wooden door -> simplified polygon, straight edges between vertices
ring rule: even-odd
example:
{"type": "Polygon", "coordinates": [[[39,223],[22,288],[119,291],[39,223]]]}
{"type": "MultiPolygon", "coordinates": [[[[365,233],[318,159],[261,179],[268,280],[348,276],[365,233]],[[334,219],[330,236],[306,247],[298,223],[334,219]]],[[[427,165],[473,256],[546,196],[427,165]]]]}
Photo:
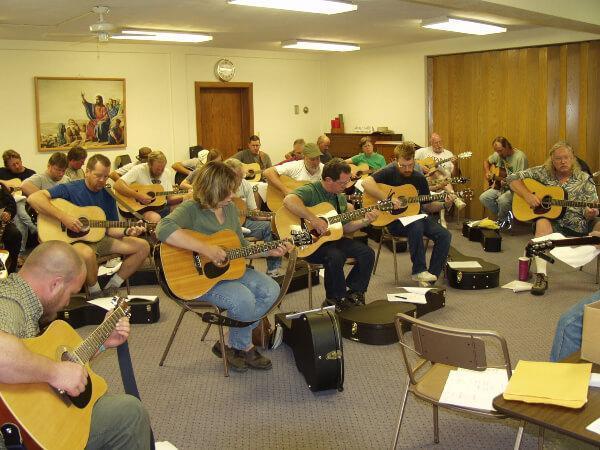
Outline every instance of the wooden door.
{"type": "Polygon", "coordinates": [[[207,149],[214,148],[220,150],[225,160],[247,144],[249,136],[253,134],[253,114],[252,83],[195,82],[196,102],[197,143],[207,149]]]}

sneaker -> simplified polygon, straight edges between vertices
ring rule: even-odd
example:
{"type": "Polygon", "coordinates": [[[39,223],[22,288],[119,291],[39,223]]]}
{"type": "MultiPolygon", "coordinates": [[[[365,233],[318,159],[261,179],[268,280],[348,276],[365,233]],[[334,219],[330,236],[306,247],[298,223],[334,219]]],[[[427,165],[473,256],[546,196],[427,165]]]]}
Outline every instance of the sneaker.
{"type": "Polygon", "coordinates": [[[110,288],[106,288],[94,293],[90,293],[89,298],[91,300],[99,298],[107,298],[118,297],[119,295],[119,288],[111,287],[110,288]]]}
{"type": "Polygon", "coordinates": [[[277,278],[283,276],[284,274],[278,267],[277,269],[269,270],[265,273],[269,276],[273,278],[277,278]]]}
{"type": "Polygon", "coordinates": [[[245,359],[246,366],[252,369],[263,370],[269,370],[272,368],[272,364],[270,360],[264,356],[259,353],[255,346],[251,350],[247,351],[235,351],[241,353],[245,359]]]}
{"type": "Polygon", "coordinates": [[[547,289],[548,285],[548,278],[546,274],[540,273],[536,273],[534,276],[534,282],[530,292],[534,295],[543,295],[547,289]]]}
{"type": "Polygon", "coordinates": [[[436,276],[432,274],[427,271],[424,271],[417,274],[413,274],[410,278],[414,281],[423,282],[433,282],[437,281],[437,276],[436,276]]]}
{"type": "Polygon", "coordinates": [[[466,204],[462,199],[457,197],[453,202],[455,206],[459,211],[463,210],[466,206],[466,204]]]}
{"type": "MultiPolygon", "coordinates": [[[[248,370],[248,366],[245,361],[244,352],[240,350],[233,349],[225,345],[225,349],[228,365],[228,367],[237,372],[245,372],[248,370]]],[[[217,341],[212,348],[212,352],[216,357],[222,358],[222,355],[220,341],[217,341]]]]}

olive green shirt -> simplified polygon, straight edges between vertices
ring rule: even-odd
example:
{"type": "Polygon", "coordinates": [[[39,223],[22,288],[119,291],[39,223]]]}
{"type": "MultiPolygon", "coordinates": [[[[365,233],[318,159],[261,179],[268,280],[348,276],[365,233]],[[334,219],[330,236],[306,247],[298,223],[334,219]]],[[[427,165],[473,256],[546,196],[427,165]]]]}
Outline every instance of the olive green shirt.
{"type": "Polygon", "coordinates": [[[172,233],[179,229],[187,229],[210,235],[222,230],[229,229],[237,234],[243,246],[249,245],[243,236],[237,213],[237,209],[233,203],[228,204],[223,208],[225,219],[223,224],[219,223],[213,211],[209,209],[203,209],[195,200],[189,200],[184,202],[176,208],[167,216],[159,222],[156,232],[158,239],[164,243],[172,233]]]}
{"type": "MultiPolygon", "coordinates": [[[[317,181],[300,187],[293,191],[293,194],[297,195],[307,207],[312,207],[324,202],[327,202],[331,204],[339,214],[346,212],[348,208],[346,198],[344,194],[333,194],[329,193],[324,189],[321,181],[317,181]]],[[[350,222],[348,221],[344,221],[343,224],[350,222]]]]}
{"type": "Polygon", "coordinates": [[[43,309],[40,300],[30,286],[17,274],[14,273],[9,275],[7,279],[0,281],[0,330],[20,338],[29,338],[37,336],[40,332],[39,325],[39,321],[43,313],[43,309]]]}

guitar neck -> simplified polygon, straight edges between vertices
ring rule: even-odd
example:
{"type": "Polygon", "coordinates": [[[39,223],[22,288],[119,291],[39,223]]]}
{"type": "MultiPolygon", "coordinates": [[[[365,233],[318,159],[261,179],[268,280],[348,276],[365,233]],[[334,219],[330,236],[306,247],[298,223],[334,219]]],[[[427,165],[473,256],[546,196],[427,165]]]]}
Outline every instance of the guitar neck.
{"type": "Polygon", "coordinates": [[[174,190],[170,191],[163,191],[155,192],[154,195],[157,196],[167,196],[171,195],[184,194],[188,192],[187,190],[174,190]]]}
{"type": "Polygon", "coordinates": [[[117,323],[121,318],[127,316],[123,306],[119,306],[109,315],[101,325],[97,328],[73,351],[69,355],[73,362],[77,362],[83,364],[87,364],[110,335],[114,329],[117,323]]]}
{"type": "Polygon", "coordinates": [[[262,253],[276,248],[285,242],[289,242],[294,244],[293,239],[289,238],[273,241],[260,244],[249,245],[245,247],[227,249],[225,252],[228,260],[232,260],[241,258],[245,258],[253,255],[262,253]]]}
{"type": "Polygon", "coordinates": [[[348,220],[353,221],[351,220],[356,220],[362,218],[369,212],[380,208],[380,205],[372,205],[372,206],[361,208],[356,210],[350,211],[345,212],[332,217],[326,218],[330,224],[341,222],[348,220]]]}
{"type": "Polygon", "coordinates": [[[407,202],[410,203],[418,203],[443,200],[448,194],[449,193],[440,193],[440,194],[418,195],[419,196],[409,197],[407,198],[407,202]]]}
{"type": "Polygon", "coordinates": [[[554,205],[566,207],[583,207],[596,208],[600,208],[600,202],[590,202],[571,200],[552,199],[551,202],[554,205]]]}
{"type": "Polygon", "coordinates": [[[272,217],[273,215],[273,213],[272,212],[262,211],[257,211],[249,210],[251,211],[247,211],[245,215],[248,217],[272,217]]]}
{"type": "Polygon", "coordinates": [[[89,220],[89,226],[93,228],[126,228],[137,225],[139,224],[135,222],[123,221],[117,221],[95,220],[89,220]]]}
{"type": "Polygon", "coordinates": [[[551,242],[554,247],[572,246],[587,245],[595,245],[600,243],[600,237],[596,236],[586,236],[584,237],[572,238],[553,240],[551,242]]]}

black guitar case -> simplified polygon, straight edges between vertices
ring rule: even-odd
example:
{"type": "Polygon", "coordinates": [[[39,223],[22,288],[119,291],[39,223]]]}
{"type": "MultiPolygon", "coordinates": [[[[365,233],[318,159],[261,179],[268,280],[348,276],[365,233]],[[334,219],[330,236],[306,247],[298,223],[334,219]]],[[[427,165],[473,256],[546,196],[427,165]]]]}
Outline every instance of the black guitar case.
{"type": "Polygon", "coordinates": [[[342,342],[339,325],[333,312],[325,310],[300,315],[298,318],[290,320],[285,318],[285,313],[275,315],[275,323],[283,328],[283,341],[292,348],[297,368],[304,376],[311,391],[320,391],[332,389],[343,390],[344,376],[344,366],[342,342]]]}
{"type": "Polygon", "coordinates": [[[347,339],[367,344],[376,345],[386,345],[398,342],[398,337],[394,322],[397,313],[402,313],[413,316],[417,315],[416,314],[415,304],[399,302],[389,302],[386,300],[379,300],[362,306],[353,307],[338,313],[342,336],[347,339]]]}
{"type": "Polygon", "coordinates": [[[496,265],[488,262],[480,258],[463,255],[451,246],[448,256],[448,261],[475,261],[480,262],[481,268],[468,268],[454,269],[446,264],[446,276],[450,286],[454,288],[468,290],[491,289],[499,286],[500,267],[496,265]]]}
{"type": "MultiPolygon", "coordinates": [[[[62,310],[57,313],[57,319],[65,321],[74,328],[77,328],[88,325],[96,325],[101,324],[106,315],[106,310],[98,306],[88,303],[83,297],[72,297],[69,304],[62,310]]],[[[130,323],[136,324],[153,323],[157,322],[160,318],[159,297],[153,300],[133,298],[129,301],[130,309],[130,323]]]]}

